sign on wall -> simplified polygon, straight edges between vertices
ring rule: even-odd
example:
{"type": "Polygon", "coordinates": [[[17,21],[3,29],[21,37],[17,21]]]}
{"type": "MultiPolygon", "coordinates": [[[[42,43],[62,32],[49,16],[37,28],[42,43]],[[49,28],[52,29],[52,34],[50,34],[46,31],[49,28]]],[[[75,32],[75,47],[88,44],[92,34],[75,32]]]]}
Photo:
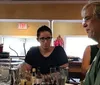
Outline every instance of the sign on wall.
{"type": "Polygon", "coordinates": [[[28,24],[21,22],[22,23],[18,23],[18,29],[27,29],[28,28],[28,24]]]}

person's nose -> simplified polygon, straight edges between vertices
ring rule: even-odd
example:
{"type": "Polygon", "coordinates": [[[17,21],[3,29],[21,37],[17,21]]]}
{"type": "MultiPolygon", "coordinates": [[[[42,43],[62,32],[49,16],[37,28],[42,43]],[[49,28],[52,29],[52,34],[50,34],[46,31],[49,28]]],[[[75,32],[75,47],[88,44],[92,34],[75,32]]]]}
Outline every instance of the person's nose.
{"type": "Polygon", "coordinates": [[[46,39],[44,40],[45,44],[48,40],[46,39]]]}
{"type": "Polygon", "coordinates": [[[89,25],[85,22],[82,22],[82,26],[85,28],[89,25]]]}

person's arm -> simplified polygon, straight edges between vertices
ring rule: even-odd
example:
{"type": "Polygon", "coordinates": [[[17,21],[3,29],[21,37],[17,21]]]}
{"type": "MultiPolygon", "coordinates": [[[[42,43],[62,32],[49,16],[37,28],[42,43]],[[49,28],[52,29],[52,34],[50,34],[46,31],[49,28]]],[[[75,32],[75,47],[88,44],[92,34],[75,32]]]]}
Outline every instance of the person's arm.
{"type": "Polygon", "coordinates": [[[33,55],[34,55],[34,50],[37,48],[35,47],[33,48],[32,46],[28,51],[25,57],[25,61],[24,59],[25,63],[23,65],[24,69],[28,71],[31,71],[32,67],[32,65],[35,59],[34,59],[33,55]],[[32,54],[32,53],[33,53],[33,54],[32,54]]]}
{"type": "Polygon", "coordinates": [[[90,61],[91,57],[90,52],[91,54],[91,50],[90,46],[87,46],[84,52],[82,62],[82,74],[85,75],[90,66],[90,61]]]}
{"type": "Polygon", "coordinates": [[[68,68],[69,64],[67,63],[60,66],[61,67],[68,68]]]}
{"type": "Polygon", "coordinates": [[[64,68],[68,67],[68,59],[67,55],[64,50],[61,46],[56,47],[58,48],[57,54],[58,52],[57,60],[59,63],[60,67],[66,67],[64,68]],[[59,56],[59,57],[58,58],[58,56],[59,56]]]}

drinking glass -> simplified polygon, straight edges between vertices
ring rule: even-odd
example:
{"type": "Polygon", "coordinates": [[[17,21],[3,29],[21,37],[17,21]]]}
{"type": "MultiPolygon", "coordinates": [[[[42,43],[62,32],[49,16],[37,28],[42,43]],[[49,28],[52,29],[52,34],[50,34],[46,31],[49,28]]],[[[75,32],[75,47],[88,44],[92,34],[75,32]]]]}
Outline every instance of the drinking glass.
{"type": "Polygon", "coordinates": [[[57,71],[59,72],[58,79],[58,85],[65,85],[66,82],[68,78],[67,79],[68,75],[68,68],[60,67],[59,68],[57,71]]]}
{"type": "Polygon", "coordinates": [[[56,84],[57,83],[56,74],[56,67],[52,67],[50,68],[50,72],[51,80],[52,84],[56,84]]]}
{"type": "Polygon", "coordinates": [[[0,85],[10,85],[11,79],[11,75],[9,75],[10,63],[10,59],[9,58],[7,59],[0,59],[0,85]]]}

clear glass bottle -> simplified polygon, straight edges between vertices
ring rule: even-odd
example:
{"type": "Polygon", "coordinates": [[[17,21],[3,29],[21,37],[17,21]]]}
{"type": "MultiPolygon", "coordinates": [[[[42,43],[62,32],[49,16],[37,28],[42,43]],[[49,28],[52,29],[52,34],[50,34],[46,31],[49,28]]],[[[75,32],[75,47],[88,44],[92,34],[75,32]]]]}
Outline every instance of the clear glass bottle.
{"type": "Polygon", "coordinates": [[[36,81],[36,85],[41,85],[42,81],[42,75],[40,71],[40,67],[38,67],[37,70],[36,81]]]}
{"type": "Polygon", "coordinates": [[[63,67],[59,67],[59,71],[58,71],[60,75],[59,74],[58,81],[58,85],[65,85],[66,81],[67,81],[68,73],[68,69],[63,67]]]}
{"type": "Polygon", "coordinates": [[[32,68],[32,78],[31,82],[32,80],[32,85],[36,85],[36,69],[34,68],[32,68]]]}

